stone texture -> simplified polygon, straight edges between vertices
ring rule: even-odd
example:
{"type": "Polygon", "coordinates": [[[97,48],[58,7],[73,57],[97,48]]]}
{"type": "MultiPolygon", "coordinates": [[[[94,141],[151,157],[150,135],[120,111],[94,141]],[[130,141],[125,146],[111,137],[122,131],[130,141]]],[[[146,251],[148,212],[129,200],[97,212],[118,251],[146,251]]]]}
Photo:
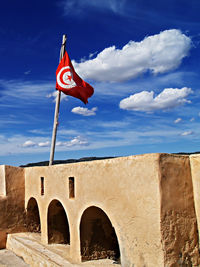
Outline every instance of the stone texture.
{"type": "Polygon", "coordinates": [[[165,266],[175,267],[176,266],[199,266],[200,262],[197,230],[197,223],[194,205],[193,190],[189,157],[185,156],[176,156],[164,154],[160,156],[160,182],[161,204],[161,225],[162,241],[165,254],[165,266]]]}
{"type": "Polygon", "coordinates": [[[102,209],[108,217],[115,230],[119,244],[121,260],[122,266],[131,266],[138,267],[146,265],[150,267],[163,266],[164,262],[164,255],[161,242],[160,219],[160,199],[158,166],[159,154],[150,154],[148,155],[134,156],[91,162],[78,163],[45,167],[41,167],[27,168],[25,174],[25,182],[26,186],[25,195],[26,207],[31,197],[35,198],[38,204],[40,213],[41,229],[42,240],[46,245],[48,242],[48,228],[47,219],[48,209],[51,201],[55,199],[61,202],[65,210],[69,222],[70,234],[70,257],[77,263],[81,262],[80,237],[80,225],[82,216],[85,210],[92,206],[102,209]],[[69,198],[69,177],[74,177],[75,189],[75,198],[69,198]],[[41,195],[41,177],[44,177],[44,195],[41,195]]]}
{"type": "MultiPolygon", "coordinates": [[[[51,246],[41,244],[35,236],[35,235],[28,233],[20,233],[18,234],[9,234],[8,237],[7,247],[8,247],[10,251],[13,251],[22,258],[32,267],[39,267],[37,266],[46,267],[82,267],[80,266],[89,267],[99,267],[97,266],[106,267],[110,267],[115,266],[112,261],[105,260],[100,262],[94,261],[90,263],[83,263],[79,264],[71,263],[67,260],[66,255],[66,250],[65,246],[55,246],[49,245],[51,246]]],[[[19,266],[21,265],[15,265],[18,267],[24,267],[29,265],[25,265],[19,266]]],[[[116,265],[119,267],[121,265],[116,265]]]]}
{"type": "Polygon", "coordinates": [[[16,167],[2,165],[0,173],[0,179],[1,183],[0,184],[1,188],[0,192],[4,192],[0,197],[0,249],[5,248],[7,234],[10,233],[25,231],[25,208],[24,204],[25,198],[24,170],[24,169],[16,167]]]}
{"type": "MultiPolygon", "coordinates": [[[[169,267],[200,266],[198,235],[200,223],[200,155],[190,156],[163,154],[146,154],[144,155],[134,156],[96,161],[41,167],[19,168],[8,166],[0,166],[0,248],[5,247],[7,233],[25,231],[26,227],[25,208],[27,208],[27,215],[31,221],[31,228],[34,232],[41,231],[41,241],[45,248],[42,253],[44,253],[50,242],[69,244],[68,250],[69,266],[88,266],[94,266],[89,260],[81,264],[81,260],[99,259],[105,257],[115,258],[118,253],[116,249],[118,245],[122,267],[169,267]],[[99,231],[105,236],[103,240],[98,235],[99,231]],[[68,230],[67,239],[62,232],[68,230]],[[83,215],[89,210],[88,216],[83,215]]],[[[20,248],[16,250],[19,255],[22,248],[24,254],[29,253],[28,261],[32,254],[25,245],[17,244],[20,248]]],[[[39,261],[31,260],[43,265],[43,254],[40,254],[39,261]]],[[[7,244],[11,250],[16,239],[11,244],[9,239],[7,244]]],[[[31,240],[28,247],[35,246],[31,240]]]]}
{"type": "Polygon", "coordinates": [[[191,168],[192,180],[193,184],[194,198],[194,202],[196,213],[198,227],[199,241],[200,239],[200,155],[191,155],[190,158],[191,168]]]}

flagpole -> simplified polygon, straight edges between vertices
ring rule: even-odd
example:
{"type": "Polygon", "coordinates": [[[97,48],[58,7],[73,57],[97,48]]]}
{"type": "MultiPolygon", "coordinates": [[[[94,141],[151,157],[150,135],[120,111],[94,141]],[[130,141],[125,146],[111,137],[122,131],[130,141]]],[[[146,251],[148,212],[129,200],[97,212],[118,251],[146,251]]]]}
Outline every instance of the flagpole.
{"type": "MultiPolygon", "coordinates": [[[[53,164],[55,148],[56,140],[57,129],[58,125],[59,109],[60,105],[61,91],[59,90],[57,90],[57,95],[55,109],[54,122],[52,136],[51,148],[50,155],[49,166],[53,164]]],[[[61,61],[64,55],[66,43],[67,38],[66,35],[63,35],[62,44],[60,52],[60,57],[59,62],[61,61]]]]}

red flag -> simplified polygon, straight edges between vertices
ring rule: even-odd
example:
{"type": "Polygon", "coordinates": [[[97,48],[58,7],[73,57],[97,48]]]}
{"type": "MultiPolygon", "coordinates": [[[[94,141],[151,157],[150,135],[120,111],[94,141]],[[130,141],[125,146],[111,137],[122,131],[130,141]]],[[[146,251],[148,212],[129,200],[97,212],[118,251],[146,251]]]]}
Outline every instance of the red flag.
{"type": "Polygon", "coordinates": [[[92,86],[91,86],[79,77],[77,73],[75,71],[67,52],[65,51],[64,55],[56,71],[56,89],[62,91],[64,94],[72,96],[78,98],[86,104],[88,102],[88,98],[92,96],[94,92],[94,90],[92,86]]]}

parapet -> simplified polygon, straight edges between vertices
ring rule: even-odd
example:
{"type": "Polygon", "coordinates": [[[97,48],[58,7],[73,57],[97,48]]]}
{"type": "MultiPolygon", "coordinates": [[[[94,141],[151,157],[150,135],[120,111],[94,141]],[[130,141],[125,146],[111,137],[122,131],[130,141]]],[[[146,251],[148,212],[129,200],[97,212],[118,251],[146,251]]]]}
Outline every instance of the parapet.
{"type": "Polygon", "coordinates": [[[37,231],[40,235],[42,243],[47,244],[63,242],[69,245],[70,257],[75,262],[99,259],[106,255],[110,257],[112,254],[121,261],[122,266],[147,266],[151,267],[172,266],[200,266],[198,230],[200,226],[200,155],[189,156],[160,153],[155,153],[95,161],[39,167],[20,168],[8,166],[0,166],[0,248],[5,247],[7,233],[22,232],[26,230],[26,215],[30,219],[32,231],[37,231]]]}

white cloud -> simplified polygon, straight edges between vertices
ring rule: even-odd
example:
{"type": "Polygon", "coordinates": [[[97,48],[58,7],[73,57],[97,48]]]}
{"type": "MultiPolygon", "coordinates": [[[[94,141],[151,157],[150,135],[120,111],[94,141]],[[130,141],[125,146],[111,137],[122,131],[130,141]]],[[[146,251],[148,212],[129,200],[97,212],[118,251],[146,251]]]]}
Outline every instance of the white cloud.
{"type": "Polygon", "coordinates": [[[13,106],[16,107],[21,108],[22,105],[24,107],[28,105],[37,103],[38,106],[40,102],[44,103],[44,99],[47,94],[53,90],[51,89],[55,87],[55,83],[53,83],[45,81],[38,81],[40,82],[34,81],[34,82],[19,80],[4,80],[0,79],[1,95],[0,101],[2,102],[2,105],[6,105],[3,103],[5,103],[11,107],[13,106]]]}
{"type": "Polygon", "coordinates": [[[16,80],[7,80],[9,81],[4,80],[0,80],[0,86],[6,90],[3,91],[3,95],[10,97],[23,98],[38,98],[39,96],[43,97],[48,91],[52,89],[52,86],[56,87],[54,86],[56,85],[50,82],[40,81],[42,82],[34,82],[26,81],[20,80],[22,81],[16,80]]]}
{"type": "Polygon", "coordinates": [[[169,109],[176,107],[185,103],[189,103],[191,102],[185,98],[192,92],[191,88],[184,87],[181,89],[175,88],[167,88],[163,90],[160,94],[155,97],[154,96],[154,92],[143,91],[130,96],[129,97],[122,100],[121,100],[119,105],[121,109],[139,111],[151,112],[156,110],[169,109]]]}
{"type": "Polygon", "coordinates": [[[96,52],[92,53],[89,54],[89,57],[90,59],[95,56],[98,52],[97,50],[96,52]]]}
{"type": "Polygon", "coordinates": [[[84,108],[79,106],[74,108],[70,111],[73,113],[78,114],[85,116],[92,116],[96,115],[97,107],[95,107],[90,110],[88,108],[84,108]]]}
{"type": "MultiPolygon", "coordinates": [[[[0,156],[5,155],[15,155],[27,153],[34,153],[32,154],[38,153],[45,152],[49,153],[50,140],[46,140],[48,138],[39,136],[35,137],[31,137],[27,138],[27,136],[19,135],[14,135],[8,138],[6,136],[0,135],[0,156]]],[[[61,139],[61,142],[57,142],[56,145],[57,146],[56,151],[62,151],[71,150],[84,149],[89,146],[89,142],[86,138],[79,135],[78,135],[66,142],[62,141],[64,139],[61,139]]]]}
{"type": "MultiPolygon", "coordinates": [[[[53,98],[53,102],[56,102],[58,92],[56,89],[55,91],[46,95],[47,98],[53,98]]],[[[60,98],[61,101],[64,100],[68,101],[67,96],[66,94],[65,96],[65,94],[61,92],[61,100],[60,98]]]]}
{"type": "Polygon", "coordinates": [[[180,134],[183,136],[187,136],[193,134],[193,132],[191,131],[186,131],[180,134]]]}
{"type": "MultiPolygon", "coordinates": [[[[61,129],[63,135],[61,136],[59,130],[58,135],[58,141],[56,145],[56,152],[78,151],[85,150],[90,150],[124,146],[142,145],[147,144],[151,145],[166,142],[173,143],[180,141],[180,137],[184,138],[188,138],[192,137],[192,140],[198,140],[199,138],[198,134],[200,131],[200,127],[197,122],[195,126],[195,132],[190,131],[190,122],[185,121],[186,126],[185,130],[179,131],[181,130],[171,124],[171,120],[167,115],[167,118],[163,118],[155,123],[155,119],[157,116],[142,113],[140,119],[133,116],[129,117],[126,122],[129,124],[115,125],[116,121],[105,120],[105,123],[109,121],[111,126],[120,126],[118,127],[108,128],[108,124],[102,126],[100,121],[94,124],[92,128],[85,131],[83,136],[83,129],[77,126],[76,132],[72,132],[67,129],[61,129]],[[102,128],[98,128],[101,124],[102,128]],[[141,129],[141,122],[142,124],[142,132],[141,129]],[[74,135],[74,138],[69,137],[74,135]],[[143,118],[145,122],[142,122],[143,118]]],[[[39,136],[33,136],[15,135],[8,137],[1,134],[0,137],[0,156],[7,155],[33,154],[47,153],[49,156],[49,147],[43,147],[39,146],[39,143],[45,143],[50,140],[50,138],[39,136]],[[28,141],[27,140],[31,141],[35,146],[26,147],[21,146],[28,141]]]]}
{"type": "Polygon", "coordinates": [[[22,145],[22,147],[32,147],[36,146],[36,143],[30,140],[25,141],[22,145]]]}
{"type": "Polygon", "coordinates": [[[175,29],[166,30],[158,34],[146,37],[145,39],[140,42],[131,41],[121,49],[118,49],[114,46],[106,48],[96,56],[96,58],[79,63],[72,61],[77,72],[81,77],[98,81],[110,81],[117,82],[131,79],[145,72],[149,71],[155,74],[162,73],[175,69],[181,64],[183,58],[187,56],[192,44],[191,39],[180,31],[175,29]]]}
{"type": "MultiPolygon", "coordinates": [[[[31,140],[29,140],[25,141],[22,145],[22,147],[26,148],[37,147],[47,147],[51,144],[50,143],[49,141],[38,142],[38,143],[31,140]]],[[[37,137],[36,139],[38,139],[37,137]]]]}
{"type": "Polygon", "coordinates": [[[82,138],[79,136],[78,136],[74,138],[70,141],[70,143],[72,146],[75,145],[88,145],[88,141],[87,140],[82,138]]]}
{"type": "Polygon", "coordinates": [[[195,118],[193,116],[190,120],[191,122],[195,121],[195,118]]]}
{"type": "Polygon", "coordinates": [[[176,124],[182,121],[182,119],[181,118],[177,118],[174,122],[176,124]]]}
{"type": "Polygon", "coordinates": [[[38,143],[38,146],[41,147],[46,147],[50,146],[50,142],[48,141],[44,142],[42,142],[38,143]]]}
{"type": "Polygon", "coordinates": [[[60,146],[64,147],[63,146],[67,147],[78,146],[84,146],[88,145],[88,141],[80,136],[76,136],[78,137],[75,137],[71,140],[66,142],[62,142],[60,141],[56,142],[56,146],[60,146]]]}

